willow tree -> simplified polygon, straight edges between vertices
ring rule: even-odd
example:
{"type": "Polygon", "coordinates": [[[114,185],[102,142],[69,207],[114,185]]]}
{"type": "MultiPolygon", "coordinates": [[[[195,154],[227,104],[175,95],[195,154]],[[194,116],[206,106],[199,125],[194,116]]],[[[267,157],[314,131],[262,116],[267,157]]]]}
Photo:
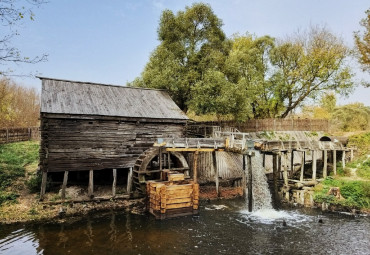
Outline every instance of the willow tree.
{"type": "Polygon", "coordinates": [[[283,109],[278,116],[284,118],[306,100],[310,98],[314,99],[320,97],[324,92],[333,91],[343,95],[350,93],[354,85],[352,79],[353,75],[350,68],[346,64],[346,60],[350,53],[348,49],[341,40],[325,28],[311,28],[308,33],[304,35],[300,35],[278,42],[276,46],[271,51],[270,56],[271,62],[275,69],[272,81],[276,84],[274,88],[278,95],[277,99],[282,100],[283,109]]]}
{"type": "Polygon", "coordinates": [[[210,70],[216,70],[222,67],[227,51],[227,43],[225,35],[221,28],[223,23],[214,13],[209,5],[201,3],[197,3],[175,14],[170,10],[166,10],[162,13],[158,30],[158,37],[160,44],[151,55],[150,59],[140,77],[130,84],[133,86],[166,89],[181,109],[187,112],[193,89],[196,83],[203,80],[206,73],[210,70]]]}

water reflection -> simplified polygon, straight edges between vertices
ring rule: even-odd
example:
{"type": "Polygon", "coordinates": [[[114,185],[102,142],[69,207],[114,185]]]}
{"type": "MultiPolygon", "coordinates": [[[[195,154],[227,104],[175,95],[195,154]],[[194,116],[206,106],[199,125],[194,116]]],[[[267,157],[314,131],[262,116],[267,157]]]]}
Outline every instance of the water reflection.
{"type": "Polygon", "coordinates": [[[370,225],[369,218],[352,218],[335,215],[320,215],[312,211],[301,212],[295,211],[282,211],[267,222],[261,215],[241,211],[244,201],[222,201],[217,204],[202,206],[200,216],[196,217],[192,216],[162,221],[157,221],[149,216],[130,215],[123,212],[118,212],[94,217],[88,216],[75,222],[69,222],[61,224],[42,224],[31,226],[0,226],[0,254],[169,254],[267,254],[271,253],[310,254],[368,254],[370,241],[369,233],[370,225]],[[285,227],[282,223],[283,219],[287,222],[285,227]],[[319,218],[323,219],[323,223],[318,223],[319,218]]]}

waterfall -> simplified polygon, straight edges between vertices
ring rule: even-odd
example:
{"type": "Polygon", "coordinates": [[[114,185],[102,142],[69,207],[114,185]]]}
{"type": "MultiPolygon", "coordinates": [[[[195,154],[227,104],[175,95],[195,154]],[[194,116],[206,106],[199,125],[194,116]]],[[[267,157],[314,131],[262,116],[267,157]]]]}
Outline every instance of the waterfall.
{"type": "MultiPolygon", "coordinates": [[[[266,176],[265,171],[262,164],[262,156],[259,150],[255,150],[255,156],[251,156],[252,174],[252,199],[253,211],[263,210],[268,209],[272,209],[272,203],[271,194],[268,185],[266,176]]],[[[247,201],[248,197],[247,195],[247,201]]],[[[248,200],[247,204],[248,205],[248,200]]]]}

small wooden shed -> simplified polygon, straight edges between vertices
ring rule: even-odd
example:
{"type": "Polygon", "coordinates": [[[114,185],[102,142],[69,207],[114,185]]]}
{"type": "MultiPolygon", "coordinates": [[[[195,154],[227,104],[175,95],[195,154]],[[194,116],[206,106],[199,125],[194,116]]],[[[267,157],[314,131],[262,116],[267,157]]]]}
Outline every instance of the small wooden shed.
{"type": "Polygon", "coordinates": [[[40,127],[41,133],[40,168],[44,173],[48,172],[83,171],[109,169],[130,168],[134,166],[136,160],[142,153],[153,145],[157,138],[168,137],[182,137],[184,133],[184,128],[188,119],[166,92],[162,90],[148,89],[65,80],[39,77],[42,81],[41,108],[41,123],[40,127]]]}

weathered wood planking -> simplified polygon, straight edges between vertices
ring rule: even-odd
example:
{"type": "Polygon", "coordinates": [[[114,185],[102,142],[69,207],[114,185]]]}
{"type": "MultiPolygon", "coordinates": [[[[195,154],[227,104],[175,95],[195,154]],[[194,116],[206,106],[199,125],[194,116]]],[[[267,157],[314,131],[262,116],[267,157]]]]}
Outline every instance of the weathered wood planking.
{"type": "Polygon", "coordinates": [[[66,118],[61,114],[59,119],[55,118],[48,118],[49,114],[41,113],[41,135],[40,166],[43,171],[54,172],[64,171],[97,170],[112,168],[124,168],[133,167],[136,160],[139,155],[152,146],[156,139],[162,137],[181,137],[183,134],[185,122],[156,122],[152,120],[145,122],[106,120],[96,119],[92,120],[86,119],[72,119],[66,118]]]}
{"type": "Polygon", "coordinates": [[[193,214],[198,212],[199,200],[199,184],[197,184],[192,181],[170,182],[161,182],[150,181],[147,182],[148,206],[148,211],[158,218],[164,219],[162,218],[177,216],[178,214],[183,215],[189,214],[193,214]]]}

